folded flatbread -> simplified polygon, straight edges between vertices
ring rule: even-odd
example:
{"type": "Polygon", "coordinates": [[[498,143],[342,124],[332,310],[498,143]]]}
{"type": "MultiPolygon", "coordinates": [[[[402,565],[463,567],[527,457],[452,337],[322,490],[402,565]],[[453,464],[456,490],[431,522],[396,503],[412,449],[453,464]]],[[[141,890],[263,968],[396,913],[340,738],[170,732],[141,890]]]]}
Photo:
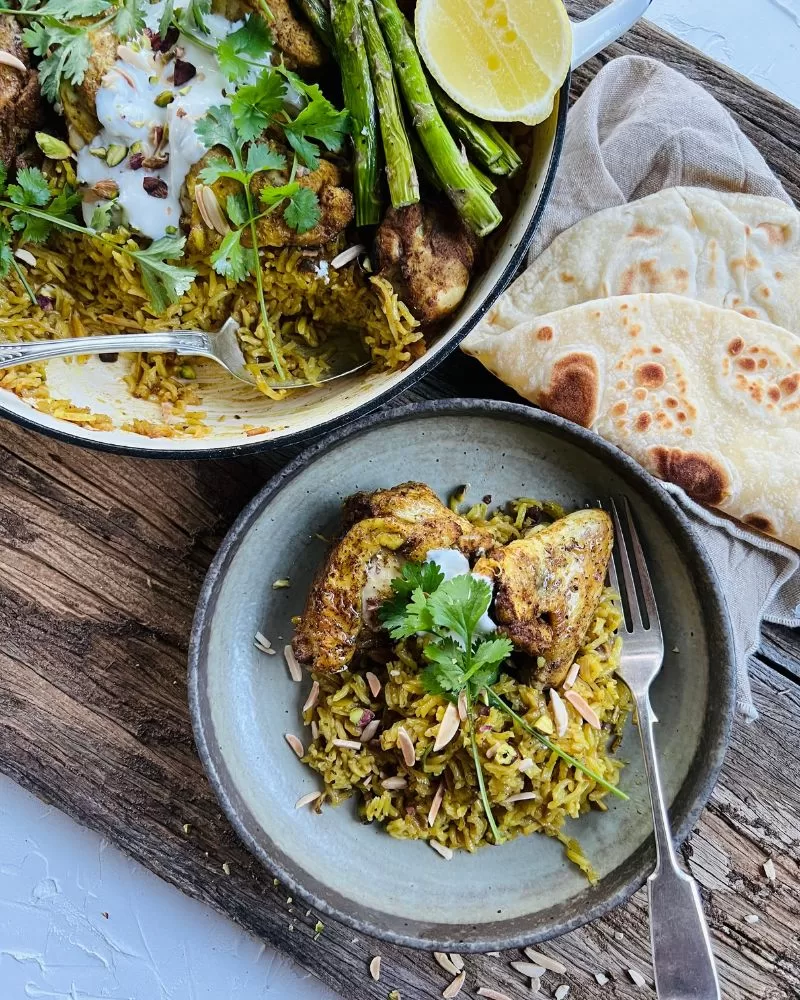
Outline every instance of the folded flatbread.
{"type": "Polygon", "coordinates": [[[585,301],[640,292],[670,292],[738,311],[747,317],[764,319],[800,334],[800,211],[776,198],[690,187],[674,187],[627,204],[604,210],[584,219],[559,235],[497,302],[478,327],[478,336],[486,327],[508,329],[525,320],[585,301]]]}
{"type": "Polygon", "coordinates": [[[680,486],[695,500],[717,507],[750,525],[800,548],[800,338],[780,327],[674,294],[638,294],[582,303],[506,329],[484,325],[469,338],[465,349],[522,396],[543,408],[594,430],[630,454],[655,475],[680,486]]]}

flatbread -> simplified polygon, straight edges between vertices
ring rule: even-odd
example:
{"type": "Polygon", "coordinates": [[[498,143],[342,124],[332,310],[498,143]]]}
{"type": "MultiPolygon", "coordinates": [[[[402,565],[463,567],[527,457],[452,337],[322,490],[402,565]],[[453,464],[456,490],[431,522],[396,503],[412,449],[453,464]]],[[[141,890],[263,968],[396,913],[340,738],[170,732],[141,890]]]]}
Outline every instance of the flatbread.
{"type": "Polygon", "coordinates": [[[754,527],[800,548],[800,339],[783,328],[673,294],[639,294],[583,303],[505,329],[484,327],[469,338],[467,349],[495,374],[531,402],[593,430],[626,451],[656,476],[681,486],[693,499],[720,509],[754,527]]]}
{"type": "Polygon", "coordinates": [[[488,328],[508,329],[525,320],[585,301],[640,292],[670,292],[738,311],[747,317],[763,319],[800,334],[800,211],[776,198],[690,187],[667,188],[641,200],[604,210],[584,219],[559,235],[486,314],[475,335],[488,328]]]}

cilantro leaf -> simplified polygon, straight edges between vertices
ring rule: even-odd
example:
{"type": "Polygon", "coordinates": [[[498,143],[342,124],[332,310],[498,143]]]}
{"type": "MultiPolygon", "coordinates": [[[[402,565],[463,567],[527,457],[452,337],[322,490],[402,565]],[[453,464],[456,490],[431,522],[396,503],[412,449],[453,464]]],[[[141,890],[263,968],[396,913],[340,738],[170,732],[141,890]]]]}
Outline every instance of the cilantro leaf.
{"type": "Polygon", "coordinates": [[[210,107],[205,115],[195,123],[195,132],[205,146],[209,149],[216,145],[220,145],[229,150],[232,154],[240,149],[241,143],[234,123],[230,106],[224,105],[210,107]]]}
{"type": "Polygon", "coordinates": [[[429,602],[435,625],[439,627],[453,632],[463,643],[465,647],[470,644],[476,627],[480,619],[488,609],[491,602],[492,592],[490,585],[484,580],[465,574],[446,581],[431,594],[429,602]]]}
{"type": "Polygon", "coordinates": [[[43,207],[49,204],[53,196],[46,179],[40,168],[21,168],[17,173],[17,183],[8,186],[7,192],[10,200],[17,205],[43,207]]]}
{"type": "Polygon", "coordinates": [[[433,593],[444,581],[444,575],[438,565],[432,562],[426,562],[422,564],[410,562],[406,562],[402,567],[401,577],[391,580],[391,587],[396,594],[409,595],[418,587],[429,594],[433,593]]]}
{"type": "Polygon", "coordinates": [[[266,68],[260,75],[254,84],[239,87],[232,98],[230,107],[234,123],[241,139],[246,142],[254,139],[263,133],[269,126],[273,118],[283,107],[286,89],[284,82],[278,74],[266,68]]]}
{"type": "Polygon", "coordinates": [[[247,183],[247,177],[244,172],[234,169],[229,160],[221,157],[213,157],[199,173],[199,179],[205,184],[209,185],[224,177],[236,180],[243,184],[247,183]]]}
{"type": "Polygon", "coordinates": [[[453,639],[431,641],[424,646],[423,654],[430,665],[423,670],[421,677],[424,688],[430,693],[446,697],[453,701],[457,700],[459,694],[466,687],[466,676],[463,665],[463,651],[453,639]]]}
{"type": "Polygon", "coordinates": [[[48,0],[36,7],[33,3],[24,5],[28,9],[35,9],[38,15],[48,15],[54,18],[66,20],[91,17],[106,11],[112,5],[106,0],[48,0]]]}
{"type": "Polygon", "coordinates": [[[177,18],[179,27],[184,27],[187,31],[198,30],[204,34],[208,34],[209,30],[205,19],[211,12],[211,0],[190,0],[186,7],[179,11],[177,18]]]}
{"type": "Polygon", "coordinates": [[[241,242],[242,230],[233,230],[225,235],[219,247],[211,256],[210,260],[215,271],[238,282],[242,281],[249,274],[253,273],[257,265],[257,258],[252,248],[244,247],[241,242]]]}
{"type": "Polygon", "coordinates": [[[410,603],[405,596],[395,598],[398,603],[393,606],[399,611],[400,601],[405,605],[402,612],[402,617],[396,618],[391,621],[383,620],[392,638],[398,639],[412,636],[421,632],[429,632],[433,626],[433,620],[428,605],[428,598],[420,588],[416,588],[412,593],[410,603]]]}
{"type": "Polygon", "coordinates": [[[317,225],[321,216],[321,211],[318,196],[314,191],[306,187],[301,187],[290,197],[289,203],[284,211],[284,220],[288,226],[300,234],[310,231],[317,225]]]}
{"type": "Polygon", "coordinates": [[[90,222],[90,227],[97,232],[105,232],[110,230],[111,226],[111,211],[112,207],[110,202],[96,206],[92,214],[90,222]]]}
{"type": "Polygon", "coordinates": [[[247,151],[246,170],[252,174],[267,170],[279,170],[286,167],[286,157],[266,144],[262,143],[252,143],[247,151]]]}
{"type": "Polygon", "coordinates": [[[237,226],[241,226],[245,224],[248,217],[246,200],[244,196],[241,192],[227,196],[226,207],[227,214],[231,222],[237,226]]]}
{"type": "Polygon", "coordinates": [[[339,151],[349,128],[350,117],[347,111],[338,111],[324,96],[317,85],[305,85],[303,92],[309,98],[309,102],[294,119],[283,124],[287,140],[297,154],[303,164],[313,170],[319,166],[319,149],[316,143],[320,143],[331,152],[339,151]]]}
{"type": "Polygon", "coordinates": [[[13,263],[13,253],[11,245],[11,232],[6,225],[0,223],[0,278],[4,278],[8,275],[13,263]]]}
{"type": "Polygon", "coordinates": [[[0,163],[0,194],[1,192],[4,196],[6,192],[6,185],[8,174],[7,168],[5,166],[1,161],[0,163]]]}
{"type": "Polygon", "coordinates": [[[265,186],[259,192],[259,197],[262,203],[269,209],[277,206],[282,202],[296,193],[300,186],[298,182],[294,181],[283,185],[265,186]]]}
{"type": "Polygon", "coordinates": [[[129,252],[139,267],[143,285],[156,312],[164,312],[169,305],[177,301],[189,288],[198,274],[194,270],[167,263],[167,260],[181,258],[185,243],[185,236],[166,236],[154,241],[148,248],[129,252]]]}
{"type": "Polygon", "coordinates": [[[244,24],[220,43],[217,50],[217,58],[221,72],[230,80],[234,81],[246,78],[251,68],[252,62],[264,61],[272,47],[272,36],[266,21],[257,14],[252,13],[247,16],[244,24]]]}
{"type": "Polygon", "coordinates": [[[511,654],[514,648],[512,643],[507,637],[493,637],[495,638],[480,639],[473,648],[470,668],[468,674],[468,680],[471,692],[475,695],[482,689],[489,687],[496,683],[499,675],[500,666],[511,654]]]}
{"type": "Polygon", "coordinates": [[[320,164],[320,151],[317,145],[301,135],[296,134],[287,130],[285,134],[287,140],[297,156],[302,165],[313,171],[318,169],[320,164]]]}
{"type": "Polygon", "coordinates": [[[84,26],[63,25],[50,16],[24,29],[22,36],[23,44],[37,55],[43,57],[38,67],[40,87],[44,96],[54,103],[58,101],[60,88],[64,82],[79,84],[83,81],[92,51],[91,35],[84,26]]]}
{"type": "Polygon", "coordinates": [[[114,21],[114,32],[119,39],[124,41],[141,31],[145,26],[145,19],[142,0],[121,0],[114,21]]]}

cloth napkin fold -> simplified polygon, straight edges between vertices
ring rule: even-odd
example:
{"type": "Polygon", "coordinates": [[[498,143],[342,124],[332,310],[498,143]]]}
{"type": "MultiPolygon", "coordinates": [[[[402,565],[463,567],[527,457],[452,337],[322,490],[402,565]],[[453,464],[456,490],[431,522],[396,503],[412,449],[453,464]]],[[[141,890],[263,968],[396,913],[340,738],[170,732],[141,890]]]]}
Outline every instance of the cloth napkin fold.
{"type": "MultiPolygon", "coordinates": [[[[563,153],[552,193],[532,246],[531,260],[544,250],[557,235],[581,219],[600,210],[633,201],[667,187],[685,185],[771,196],[792,203],[774,174],[726,110],[702,88],[657,60],[629,55],[607,63],[569,113],[563,153]]],[[[663,484],[683,510],[708,551],[724,590],[732,622],[738,669],[738,712],[747,722],[757,718],[748,675],[748,659],[758,646],[761,620],[794,627],[800,627],[800,557],[795,550],[715,514],[692,501],[678,486],[663,484]]]]}

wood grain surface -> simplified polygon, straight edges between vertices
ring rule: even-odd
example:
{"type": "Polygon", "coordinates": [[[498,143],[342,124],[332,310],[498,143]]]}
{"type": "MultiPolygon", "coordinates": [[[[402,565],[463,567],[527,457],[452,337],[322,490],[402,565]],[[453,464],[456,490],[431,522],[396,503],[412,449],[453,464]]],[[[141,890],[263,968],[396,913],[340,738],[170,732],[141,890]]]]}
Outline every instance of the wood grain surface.
{"type": "MultiPolygon", "coordinates": [[[[193,609],[204,573],[225,532],[242,507],[289,455],[284,451],[256,458],[207,462],[146,461],[81,450],[3,423],[0,450],[0,768],[35,794],[98,831],[163,878],[206,902],[289,954],[349,1000],[384,1000],[393,988],[406,1000],[440,996],[449,979],[430,957],[364,939],[330,920],[315,940],[316,914],[288,900],[286,891],[244,851],[216,804],[193,747],[186,701],[186,650],[193,609]],[[366,966],[376,953],[383,957],[380,983],[371,981],[366,966]]],[[[752,671],[759,723],[737,728],[720,784],[682,856],[701,885],[726,999],[779,1000],[800,997],[799,895],[800,853],[800,638],[789,630],[768,628],[752,671]],[[773,858],[776,880],[767,879],[762,864],[773,858]]],[[[651,26],[642,26],[601,56],[603,60],[629,51],[657,56],[702,83],[729,106],[796,199],[800,201],[800,113],[651,26]]],[[[560,982],[571,984],[570,998],[653,996],[645,899],[641,892],[607,918],[542,947],[568,964],[568,976],[546,976],[543,992],[550,997],[560,982]],[[642,972],[648,987],[635,987],[628,969],[642,972]],[[609,975],[609,984],[598,987],[595,972],[609,975]]],[[[400,401],[454,395],[514,398],[471,360],[458,355],[400,401]]],[[[532,995],[508,964],[520,954],[467,958],[467,981],[460,996],[474,998],[480,984],[501,989],[514,999],[532,995]]],[[[583,88],[601,64],[598,58],[575,75],[575,95],[583,88]]],[[[587,2],[571,4],[573,10],[597,7],[587,2]]]]}

